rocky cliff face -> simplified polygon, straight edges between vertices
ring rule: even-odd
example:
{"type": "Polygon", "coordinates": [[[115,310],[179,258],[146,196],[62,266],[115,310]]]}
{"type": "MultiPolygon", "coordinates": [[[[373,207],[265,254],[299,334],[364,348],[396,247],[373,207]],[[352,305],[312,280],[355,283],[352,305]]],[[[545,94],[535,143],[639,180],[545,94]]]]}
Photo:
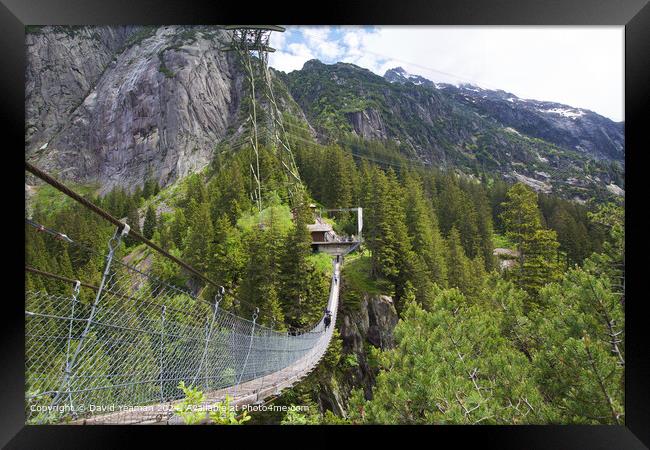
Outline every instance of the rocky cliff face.
{"type": "Polygon", "coordinates": [[[69,37],[58,36],[56,31],[45,29],[28,36],[26,155],[44,169],[77,182],[99,182],[105,192],[115,185],[131,187],[141,183],[148,174],[165,184],[203,167],[209,162],[216,144],[226,136],[228,128],[235,125],[241,94],[242,78],[231,57],[219,49],[226,37],[225,32],[214,27],[107,28],[83,27],[69,37]],[[68,65],[61,65],[62,61],[70,61],[68,65]]]}
{"type": "Polygon", "coordinates": [[[357,134],[365,139],[385,139],[388,137],[387,132],[380,115],[375,109],[369,108],[369,109],[347,113],[347,117],[355,132],[357,134]]]}
{"type": "MultiPolygon", "coordinates": [[[[374,295],[364,294],[357,308],[353,309],[342,308],[339,313],[337,324],[343,343],[343,353],[349,355],[354,355],[357,364],[347,369],[341,378],[323,387],[319,392],[320,402],[325,409],[330,409],[340,415],[346,415],[346,407],[344,399],[349,398],[352,389],[362,387],[367,398],[370,398],[377,370],[372,367],[368,359],[369,348],[391,349],[394,345],[393,331],[399,319],[391,297],[384,295],[374,295]]],[[[345,279],[343,279],[342,301],[345,301],[345,279]]]]}
{"type": "Polygon", "coordinates": [[[28,30],[26,37],[27,66],[26,71],[26,126],[25,135],[26,149],[28,153],[45,147],[52,136],[58,134],[68,120],[69,115],[78,107],[94,86],[115,55],[125,44],[129,36],[135,32],[135,27],[105,27],[46,27],[28,30]]]}

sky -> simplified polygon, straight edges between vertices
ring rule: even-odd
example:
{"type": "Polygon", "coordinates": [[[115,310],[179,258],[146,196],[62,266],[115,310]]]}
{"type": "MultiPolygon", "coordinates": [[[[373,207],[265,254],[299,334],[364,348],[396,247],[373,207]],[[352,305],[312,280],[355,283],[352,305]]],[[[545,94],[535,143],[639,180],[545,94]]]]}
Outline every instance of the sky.
{"type": "Polygon", "coordinates": [[[486,89],[502,89],[523,98],[557,102],[591,110],[616,121],[624,121],[624,28],[620,26],[546,27],[532,27],[386,26],[372,27],[364,26],[287,26],[284,33],[272,32],[270,45],[278,50],[269,56],[269,65],[285,72],[301,69],[306,61],[316,58],[325,63],[350,62],[383,76],[386,70],[400,66],[410,73],[420,75],[435,82],[470,83],[486,89]]]}

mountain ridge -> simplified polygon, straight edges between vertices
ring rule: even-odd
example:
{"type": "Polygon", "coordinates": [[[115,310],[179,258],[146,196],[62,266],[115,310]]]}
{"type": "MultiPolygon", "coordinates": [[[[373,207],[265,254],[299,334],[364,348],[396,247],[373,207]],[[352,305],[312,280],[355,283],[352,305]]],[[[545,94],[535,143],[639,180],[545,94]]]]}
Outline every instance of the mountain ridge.
{"type": "Polygon", "coordinates": [[[393,83],[411,83],[447,92],[458,100],[482,113],[490,114],[506,126],[510,126],[520,132],[549,141],[557,145],[589,153],[600,159],[613,159],[624,164],[624,122],[616,122],[604,116],[584,108],[578,108],[557,102],[532,99],[524,99],[502,89],[485,89],[470,83],[455,85],[447,83],[436,83],[421,76],[408,73],[402,67],[386,70],[384,78],[393,83]]]}

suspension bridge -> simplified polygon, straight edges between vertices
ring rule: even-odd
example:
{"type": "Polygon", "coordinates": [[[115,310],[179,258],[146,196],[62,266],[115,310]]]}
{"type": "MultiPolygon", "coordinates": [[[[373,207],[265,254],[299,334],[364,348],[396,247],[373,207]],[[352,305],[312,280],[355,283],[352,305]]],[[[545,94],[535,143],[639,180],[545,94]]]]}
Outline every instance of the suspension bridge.
{"type": "MultiPolygon", "coordinates": [[[[25,267],[30,276],[47,278],[49,289],[26,289],[25,311],[26,343],[26,411],[28,423],[119,424],[169,424],[181,421],[175,409],[184,396],[178,386],[180,381],[201,389],[205,396],[202,406],[206,411],[229,396],[233,406],[260,404],[301,380],[315,369],[328,348],[336,321],[339,297],[340,267],[343,254],[357,248],[359,242],[348,242],[347,249],[332,257],[332,274],[326,312],[317,322],[302,330],[278,331],[257,322],[259,310],[255,309],[250,317],[240,317],[222,307],[224,290],[194,268],[174,256],[36,167],[26,162],[27,170],[113,225],[115,229],[102,258],[101,279],[97,285],[50,272],[43,268],[25,267]],[[217,294],[211,302],[199,296],[200,289],[190,289],[161,280],[144,268],[129,264],[117,254],[127,236],[144,244],[159,257],[172,262],[199,282],[199,286],[212,286],[217,294]]],[[[91,251],[73,236],[26,219],[28,231],[42,236],[48,246],[64,246],[72,254],[82,255],[91,251]]]]}

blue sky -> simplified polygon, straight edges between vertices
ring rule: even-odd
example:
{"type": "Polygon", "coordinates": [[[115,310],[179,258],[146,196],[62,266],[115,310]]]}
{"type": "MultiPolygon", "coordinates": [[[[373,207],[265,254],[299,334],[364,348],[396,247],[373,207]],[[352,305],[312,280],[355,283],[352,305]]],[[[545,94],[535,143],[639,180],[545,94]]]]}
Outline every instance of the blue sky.
{"type": "Polygon", "coordinates": [[[308,60],[316,58],[325,63],[350,62],[382,75],[390,68],[401,66],[411,73],[421,75],[436,82],[471,83],[489,89],[503,89],[520,97],[559,102],[576,107],[589,109],[617,121],[624,119],[624,27],[527,27],[365,26],[287,26],[285,33],[272,33],[271,45],[278,50],[270,56],[270,66],[286,72],[298,69],[308,60]]]}

